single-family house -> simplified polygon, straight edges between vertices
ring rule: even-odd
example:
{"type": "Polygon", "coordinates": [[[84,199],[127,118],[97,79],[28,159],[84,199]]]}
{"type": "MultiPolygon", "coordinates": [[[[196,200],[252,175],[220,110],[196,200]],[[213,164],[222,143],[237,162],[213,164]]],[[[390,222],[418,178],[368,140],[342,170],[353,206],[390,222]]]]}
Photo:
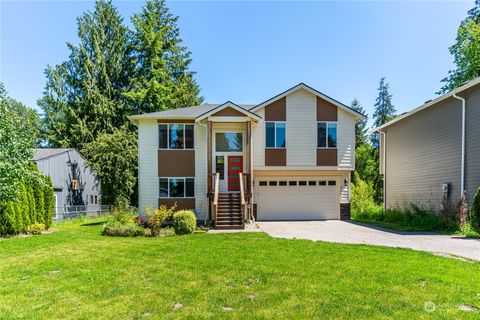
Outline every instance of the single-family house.
{"type": "Polygon", "coordinates": [[[350,174],[355,168],[355,123],[365,117],[361,114],[330,97],[302,83],[301,83],[257,105],[241,105],[229,101],[222,104],[208,104],[145,114],[130,116],[130,120],[138,126],[138,154],[139,208],[141,212],[147,207],[155,208],[161,205],[171,206],[176,204],[178,209],[193,209],[198,219],[212,223],[218,228],[243,228],[246,220],[301,220],[348,219],[350,212],[350,174]]]}
{"type": "Polygon", "coordinates": [[[373,130],[381,134],[380,157],[380,171],[384,176],[384,204],[386,209],[403,208],[413,205],[437,211],[441,210],[445,204],[454,205],[464,194],[471,205],[480,182],[480,78],[476,78],[451,91],[432,100],[396,118],[373,130]]]}
{"type": "Polygon", "coordinates": [[[55,208],[55,219],[61,219],[68,215],[73,216],[90,212],[99,212],[101,208],[100,203],[101,189],[100,182],[95,172],[88,167],[85,160],[77,150],[72,148],[40,148],[34,150],[34,154],[32,161],[38,167],[39,171],[51,178],[54,190],[55,208]]]}

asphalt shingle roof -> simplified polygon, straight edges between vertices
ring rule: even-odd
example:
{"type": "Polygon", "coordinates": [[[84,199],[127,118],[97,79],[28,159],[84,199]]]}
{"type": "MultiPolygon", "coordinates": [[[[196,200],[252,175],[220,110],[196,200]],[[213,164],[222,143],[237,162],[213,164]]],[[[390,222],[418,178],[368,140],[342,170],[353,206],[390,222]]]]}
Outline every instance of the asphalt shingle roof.
{"type": "MultiPolygon", "coordinates": [[[[173,117],[190,117],[195,118],[203,114],[212,110],[221,105],[222,104],[203,104],[203,105],[187,107],[183,108],[175,109],[144,114],[132,116],[131,119],[137,119],[157,117],[166,117],[164,118],[173,117]]],[[[239,106],[247,111],[255,105],[246,105],[244,104],[239,106]]]]}

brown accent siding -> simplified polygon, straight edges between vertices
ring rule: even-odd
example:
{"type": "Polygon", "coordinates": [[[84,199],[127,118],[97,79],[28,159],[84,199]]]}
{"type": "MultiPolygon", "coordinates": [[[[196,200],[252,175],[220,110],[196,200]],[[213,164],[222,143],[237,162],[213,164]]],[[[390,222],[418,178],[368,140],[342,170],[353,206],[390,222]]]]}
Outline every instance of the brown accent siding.
{"type": "Polygon", "coordinates": [[[338,116],[337,115],[337,107],[331,103],[318,97],[316,98],[317,112],[317,121],[337,121],[338,116]]]}
{"type": "Polygon", "coordinates": [[[193,198],[160,198],[158,202],[158,205],[164,205],[168,207],[171,207],[177,204],[177,210],[182,210],[195,209],[195,199],[193,198]]]}
{"type": "Polygon", "coordinates": [[[284,97],[270,104],[265,107],[265,121],[286,121],[286,98],[284,97]]]}
{"type": "Polygon", "coordinates": [[[227,107],[211,115],[214,116],[245,116],[245,114],[231,107],[227,107]]]}
{"type": "Polygon", "coordinates": [[[317,166],[337,166],[337,149],[317,149],[317,166]]]}
{"type": "Polygon", "coordinates": [[[266,150],[265,148],[265,166],[286,166],[286,149],[271,149],[267,148],[266,150]]]}
{"type": "Polygon", "coordinates": [[[159,119],[158,118],[157,123],[195,123],[195,120],[191,119],[159,119]]]}
{"type": "Polygon", "coordinates": [[[158,177],[195,177],[195,150],[158,150],[158,177]]]}

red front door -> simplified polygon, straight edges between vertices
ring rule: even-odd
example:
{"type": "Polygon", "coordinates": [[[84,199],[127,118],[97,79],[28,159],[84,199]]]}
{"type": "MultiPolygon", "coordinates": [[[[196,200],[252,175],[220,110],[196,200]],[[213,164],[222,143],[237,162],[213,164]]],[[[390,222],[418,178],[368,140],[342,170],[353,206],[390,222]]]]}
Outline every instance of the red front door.
{"type": "Polygon", "coordinates": [[[243,172],[243,156],[228,156],[228,191],[240,191],[240,186],[239,173],[243,172]]]}

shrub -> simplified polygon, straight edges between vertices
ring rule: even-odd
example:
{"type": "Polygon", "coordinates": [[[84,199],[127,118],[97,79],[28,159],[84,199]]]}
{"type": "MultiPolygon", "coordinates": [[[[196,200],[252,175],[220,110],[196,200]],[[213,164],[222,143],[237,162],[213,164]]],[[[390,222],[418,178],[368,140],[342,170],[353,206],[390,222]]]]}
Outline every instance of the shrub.
{"type": "Polygon", "coordinates": [[[134,224],[120,224],[117,222],[115,223],[108,223],[104,226],[103,230],[103,234],[108,236],[127,237],[140,237],[145,235],[145,230],[144,228],[134,224]]]}
{"type": "Polygon", "coordinates": [[[357,172],[354,172],[354,177],[355,183],[351,185],[351,210],[353,219],[366,220],[370,220],[375,217],[381,214],[383,210],[382,206],[375,204],[374,199],[374,193],[375,195],[373,184],[365,181],[360,178],[357,172]]]}
{"type": "Polygon", "coordinates": [[[124,209],[119,209],[117,208],[112,211],[109,221],[113,222],[117,222],[120,225],[135,224],[134,221],[135,216],[131,211],[124,209]]]}
{"type": "Polygon", "coordinates": [[[37,223],[35,224],[33,224],[27,227],[27,234],[34,235],[40,235],[44,230],[45,232],[46,228],[45,224],[37,223]]]}
{"type": "Polygon", "coordinates": [[[165,205],[161,205],[157,210],[151,210],[150,208],[146,208],[145,223],[145,227],[151,229],[152,236],[157,236],[160,232],[163,225],[167,220],[172,220],[177,205],[175,205],[169,208],[165,205]]]}
{"type": "Polygon", "coordinates": [[[175,213],[173,217],[173,227],[175,231],[175,233],[179,235],[182,234],[188,234],[193,233],[196,227],[196,217],[194,213],[190,210],[183,210],[175,213]]]}
{"type": "Polygon", "coordinates": [[[458,225],[459,225],[461,229],[463,225],[467,222],[468,214],[468,204],[465,196],[464,195],[458,200],[456,208],[457,209],[456,214],[456,220],[458,225]]]}
{"type": "Polygon", "coordinates": [[[469,219],[472,227],[475,231],[480,233],[480,188],[478,188],[475,196],[474,199],[470,213],[469,219]]]}

